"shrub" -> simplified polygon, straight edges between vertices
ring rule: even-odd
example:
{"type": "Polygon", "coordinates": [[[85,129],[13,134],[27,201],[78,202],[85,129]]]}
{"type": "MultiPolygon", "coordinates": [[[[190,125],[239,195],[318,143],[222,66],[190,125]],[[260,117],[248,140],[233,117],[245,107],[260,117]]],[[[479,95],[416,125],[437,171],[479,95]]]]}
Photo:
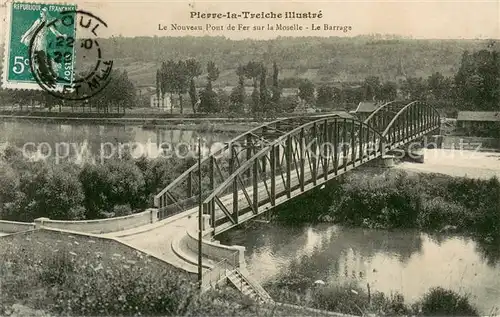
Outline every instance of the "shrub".
{"type": "Polygon", "coordinates": [[[0,215],[2,215],[4,208],[4,204],[14,202],[16,199],[17,195],[16,195],[19,189],[19,176],[15,170],[7,164],[0,162],[0,180],[1,178],[0,185],[0,215]]]}
{"type": "Polygon", "coordinates": [[[64,164],[62,165],[57,165],[44,162],[36,162],[29,165],[29,169],[23,171],[20,177],[20,183],[19,187],[22,194],[22,200],[18,202],[20,221],[32,221],[39,217],[48,217],[52,219],[65,220],[74,220],[82,218],[79,207],[83,204],[84,196],[82,187],[76,176],[76,171],[72,166],[64,164]]]}
{"type": "Polygon", "coordinates": [[[419,227],[424,229],[437,230],[441,229],[445,225],[450,225],[455,226],[459,229],[464,229],[468,223],[469,213],[465,207],[455,202],[449,202],[441,197],[436,197],[424,201],[422,204],[420,213],[419,213],[417,222],[419,227]]]}
{"type": "Polygon", "coordinates": [[[109,200],[112,205],[123,204],[129,204],[133,209],[143,205],[144,200],[143,193],[145,182],[144,177],[139,168],[131,161],[109,161],[105,163],[108,173],[108,179],[110,192],[108,194],[109,200]]]}
{"type": "Polygon", "coordinates": [[[113,217],[125,216],[128,215],[132,214],[132,210],[130,206],[131,205],[125,204],[127,205],[115,205],[113,208],[113,217]]]}
{"type": "Polygon", "coordinates": [[[86,211],[86,219],[97,219],[104,218],[103,211],[111,210],[110,193],[111,190],[108,178],[108,171],[106,166],[98,164],[85,164],[81,170],[78,177],[80,182],[81,182],[85,197],[84,200],[84,204],[86,211]]]}
{"type": "Polygon", "coordinates": [[[422,316],[479,316],[477,309],[470,304],[468,298],[453,291],[444,289],[440,287],[436,287],[427,292],[419,304],[422,316]]]}

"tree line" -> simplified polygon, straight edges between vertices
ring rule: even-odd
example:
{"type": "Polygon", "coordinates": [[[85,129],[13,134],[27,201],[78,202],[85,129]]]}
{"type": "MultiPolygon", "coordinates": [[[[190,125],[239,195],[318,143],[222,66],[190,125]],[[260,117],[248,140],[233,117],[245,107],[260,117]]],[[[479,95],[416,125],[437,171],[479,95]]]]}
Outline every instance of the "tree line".
{"type": "Polygon", "coordinates": [[[171,97],[176,94],[179,101],[180,112],[183,113],[183,94],[188,93],[193,113],[220,113],[224,112],[239,113],[250,112],[254,114],[275,112],[280,108],[281,91],[278,78],[279,70],[276,61],[272,65],[272,74],[269,78],[266,65],[262,62],[251,61],[246,64],[239,65],[236,70],[238,82],[228,95],[223,89],[214,90],[213,83],[218,79],[220,71],[213,61],[209,61],[206,66],[206,86],[198,92],[194,80],[204,73],[200,62],[194,59],[177,61],[171,60],[162,63],[156,74],[156,93],[158,99],[164,99],[167,93],[171,97]],[[247,79],[251,80],[253,89],[250,97],[246,95],[245,85],[247,79]]]}
{"type": "Polygon", "coordinates": [[[409,77],[403,78],[399,81],[383,81],[378,76],[370,76],[360,83],[342,83],[340,87],[329,84],[322,84],[316,87],[311,80],[287,81],[292,85],[298,85],[300,98],[305,100],[310,104],[322,108],[330,108],[335,105],[354,105],[363,100],[372,100],[382,102],[396,99],[417,100],[424,100],[441,108],[451,108],[467,110],[493,111],[499,110],[500,100],[500,60],[498,51],[484,49],[473,53],[465,51],[462,57],[460,67],[454,76],[445,77],[439,72],[435,72],[426,78],[418,77],[409,77]]]}
{"type": "Polygon", "coordinates": [[[247,112],[256,115],[273,115],[277,113],[293,111],[301,102],[305,106],[327,110],[338,109],[352,109],[361,101],[385,102],[396,99],[415,100],[424,100],[440,108],[479,110],[497,110],[500,103],[500,63],[497,51],[484,49],[474,53],[464,52],[460,67],[454,76],[446,77],[439,72],[435,72],[426,78],[401,76],[398,81],[383,81],[377,76],[367,76],[363,82],[327,83],[317,85],[312,80],[295,77],[279,79],[279,67],[275,61],[270,68],[262,61],[251,61],[245,64],[240,64],[235,71],[239,82],[228,95],[223,89],[213,90],[212,83],[218,79],[219,71],[213,62],[209,62],[206,69],[207,83],[205,88],[197,94],[194,79],[202,74],[200,63],[193,59],[183,61],[163,63],[157,74],[157,89],[159,96],[163,96],[166,92],[179,94],[182,112],[182,94],[189,90],[193,112],[210,113],[242,113],[247,112]],[[296,95],[282,97],[282,88],[297,88],[296,95]],[[246,88],[248,79],[252,88],[251,94],[247,97],[246,88]]]}
{"type": "Polygon", "coordinates": [[[137,99],[135,86],[129,78],[127,72],[123,70],[116,69],[111,72],[109,81],[105,88],[101,91],[87,100],[79,101],[65,100],[54,96],[44,90],[0,90],[0,99],[3,105],[18,105],[21,110],[25,110],[34,109],[36,105],[51,111],[54,109],[60,111],[64,108],[70,108],[74,111],[106,113],[113,112],[123,112],[137,105],[137,99]]]}

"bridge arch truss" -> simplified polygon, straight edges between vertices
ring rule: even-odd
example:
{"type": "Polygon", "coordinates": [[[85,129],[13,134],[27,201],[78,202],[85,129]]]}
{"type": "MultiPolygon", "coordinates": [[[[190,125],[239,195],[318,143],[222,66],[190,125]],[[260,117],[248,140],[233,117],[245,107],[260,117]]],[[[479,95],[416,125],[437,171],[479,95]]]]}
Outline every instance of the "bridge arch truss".
{"type": "Polygon", "coordinates": [[[311,121],[298,126],[275,140],[263,148],[257,148],[254,155],[237,169],[205,198],[203,202],[203,213],[210,215],[210,225],[214,230],[213,234],[219,233],[237,225],[242,222],[259,215],[267,210],[326,182],[356,167],[374,159],[382,155],[382,146],[386,143],[381,133],[364,123],[352,118],[331,117],[311,121]]]}
{"type": "Polygon", "coordinates": [[[261,125],[238,136],[211,153],[201,161],[201,170],[195,160],[189,168],[158,194],[155,198],[155,205],[160,210],[160,220],[177,213],[197,208],[199,203],[199,172],[202,177],[202,204],[204,214],[210,215],[210,225],[214,234],[227,230],[276,206],[367,162],[384,155],[386,152],[416,140],[439,129],[440,121],[439,113],[432,107],[419,101],[407,103],[397,101],[384,104],[362,122],[350,117],[336,114],[330,115],[280,119],[261,125]]]}

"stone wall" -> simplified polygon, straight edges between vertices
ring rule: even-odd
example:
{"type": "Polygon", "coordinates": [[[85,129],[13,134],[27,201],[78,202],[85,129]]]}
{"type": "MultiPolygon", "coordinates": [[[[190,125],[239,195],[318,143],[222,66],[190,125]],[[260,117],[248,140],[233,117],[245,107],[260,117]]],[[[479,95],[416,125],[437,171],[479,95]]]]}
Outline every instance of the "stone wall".
{"type": "Polygon", "coordinates": [[[66,221],[60,220],[52,220],[48,218],[41,218],[35,219],[36,228],[50,228],[67,230],[87,233],[100,234],[124,230],[134,228],[155,222],[158,220],[157,209],[147,209],[146,211],[130,215],[119,217],[91,220],[66,221]]]}
{"type": "Polygon", "coordinates": [[[31,230],[35,229],[35,223],[31,223],[21,222],[10,221],[0,220],[0,232],[3,233],[13,233],[31,230]]]}

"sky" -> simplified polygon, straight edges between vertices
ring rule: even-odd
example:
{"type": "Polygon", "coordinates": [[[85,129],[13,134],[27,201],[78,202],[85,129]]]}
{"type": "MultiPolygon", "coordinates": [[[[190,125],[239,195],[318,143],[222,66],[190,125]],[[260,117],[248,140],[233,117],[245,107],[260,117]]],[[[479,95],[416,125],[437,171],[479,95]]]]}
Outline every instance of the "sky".
{"type": "MultiPolygon", "coordinates": [[[[446,39],[462,39],[487,38],[500,39],[500,0],[480,1],[384,1],[380,0],[364,1],[244,1],[240,0],[226,1],[179,1],[83,0],[73,1],[69,0],[64,3],[76,3],[79,9],[91,12],[109,24],[106,30],[101,30],[100,37],[121,36],[127,37],[140,36],[163,36],[202,35],[224,36],[234,39],[254,38],[259,39],[267,39],[279,36],[353,36],[367,34],[393,34],[415,38],[446,39]],[[283,13],[288,11],[317,13],[321,10],[322,18],[302,19],[245,19],[241,18],[231,19],[195,19],[190,17],[191,12],[210,13],[229,12],[240,14],[244,11],[256,13],[263,12],[283,13]],[[268,24],[276,28],[276,24],[299,27],[303,30],[286,31],[268,30],[268,24]],[[172,30],[172,24],[196,26],[202,27],[201,31],[172,30]],[[228,23],[236,27],[240,24],[250,27],[247,31],[228,30],[228,23]],[[334,27],[348,27],[346,33],[342,30],[325,30],[325,24],[334,27]],[[220,29],[207,30],[207,23],[220,29]],[[263,30],[253,30],[253,26],[262,26],[263,30]],[[313,30],[313,24],[318,29],[313,30]]],[[[0,14],[4,21],[0,29],[2,41],[6,38],[6,18],[9,10],[7,0],[1,0],[0,14]]],[[[38,1],[40,3],[57,3],[61,1],[38,1]]]]}

